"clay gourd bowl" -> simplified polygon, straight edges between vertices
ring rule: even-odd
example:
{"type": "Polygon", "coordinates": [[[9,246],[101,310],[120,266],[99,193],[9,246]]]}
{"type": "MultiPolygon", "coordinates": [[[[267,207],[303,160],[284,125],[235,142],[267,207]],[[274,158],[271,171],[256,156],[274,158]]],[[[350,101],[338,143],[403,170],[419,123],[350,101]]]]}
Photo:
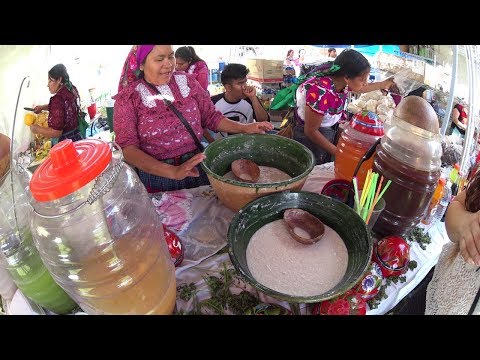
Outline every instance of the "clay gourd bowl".
{"type": "Polygon", "coordinates": [[[319,219],[307,211],[297,208],[285,210],[283,218],[292,237],[298,242],[307,245],[313,244],[321,240],[325,232],[325,226],[319,219]]]}
{"type": "Polygon", "coordinates": [[[238,159],[232,162],[231,167],[233,173],[236,178],[240,181],[251,183],[255,183],[258,181],[260,174],[260,169],[256,163],[250,160],[246,159],[238,159]]]}

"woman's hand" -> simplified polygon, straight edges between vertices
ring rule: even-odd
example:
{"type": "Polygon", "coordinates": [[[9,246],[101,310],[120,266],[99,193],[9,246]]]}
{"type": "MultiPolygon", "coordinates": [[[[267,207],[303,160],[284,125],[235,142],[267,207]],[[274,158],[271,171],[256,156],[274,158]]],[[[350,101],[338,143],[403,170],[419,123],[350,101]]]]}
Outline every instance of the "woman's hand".
{"type": "Polygon", "coordinates": [[[396,87],[397,86],[394,81],[394,78],[392,77],[386,79],[381,82],[382,84],[382,88],[386,90],[388,90],[392,87],[396,87]]]}
{"type": "Polygon", "coordinates": [[[199,177],[199,172],[196,166],[203,161],[207,157],[202,153],[200,153],[195,155],[191,158],[180,165],[173,167],[175,168],[174,173],[174,180],[182,180],[187,177],[199,177]]]}
{"type": "Polygon", "coordinates": [[[31,126],[30,124],[30,129],[33,134],[39,134],[39,129],[42,127],[36,124],[32,124],[31,126]]]}
{"type": "Polygon", "coordinates": [[[461,221],[461,224],[459,224],[460,234],[460,239],[459,243],[460,249],[461,254],[466,262],[480,266],[480,210],[475,213],[467,213],[463,215],[462,219],[457,219],[457,221],[461,221]]]}
{"type": "Polygon", "coordinates": [[[269,122],[268,121],[265,121],[261,122],[257,122],[246,124],[243,125],[243,133],[252,134],[258,133],[259,134],[265,134],[265,132],[273,129],[273,125],[269,122]]]}
{"type": "Polygon", "coordinates": [[[38,114],[43,110],[45,110],[45,105],[38,105],[33,108],[33,112],[36,114],[38,114]]]}

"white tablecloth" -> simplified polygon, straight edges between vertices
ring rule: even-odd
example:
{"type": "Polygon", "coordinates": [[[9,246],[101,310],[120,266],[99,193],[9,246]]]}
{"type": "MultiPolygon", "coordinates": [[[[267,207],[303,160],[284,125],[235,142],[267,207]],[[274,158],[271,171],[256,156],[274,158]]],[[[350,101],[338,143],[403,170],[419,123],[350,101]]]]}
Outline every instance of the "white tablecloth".
{"type": "MultiPolygon", "coordinates": [[[[235,213],[226,208],[218,199],[210,186],[203,186],[195,189],[181,190],[188,194],[182,202],[185,209],[185,223],[177,226],[177,233],[182,240],[186,250],[185,258],[180,266],[176,269],[177,285],[195,283],[198,291],[198,300],[203,300],[209,296],[208,288],[203,279],[204,275],[218,275],[224,265],[231,269],[232,265],[227,253],[216,254],[227,245],[226,236],[230,222],[235,213]]],[[[443,245],[449,241],[445,231],[444,224],[440,222],[431,227],[428,231],[433,241],[423,251],[417,243],[411,244],[410,255],[411,260],[415,260],[418,264],[417,268],[406,273],[406,282],[394,284],[387,287],[386,292],[388,298],[383,300],[377,308],[367,311],[367,315],[380,315],[388,312],[422,281],[437,261],[443,245]]],[[[325,183],[334,178],[333,163],[328,164],[316,166],[308,178],[302,190],[320,193],[325,183]]],[[[14,296],[13,301],[8,303],[9,314],[39,314],[38,309],[34,309],[28,304],[23,296],[14,296]]],[[[269,303],[276,303],[288,308],[288,304],[265,295],[243,282],[239,282],[231,292],[246,290],[254,293],[263,301],[269,303]]],[[[177,299],[177,310],[190,311],[193,306],[193,299],[188,302],[177,299]]],[[[156,194],[157,198],[173,196],[173,192],[162,194],[156,194]]],[[[306,305],[302,304],[300,310],[302,314],[308,313],[306,305]]],[[[157,210],[161,215],[163,206],[169,201],[165,201],[157,210]]],[[[161,218],[164,222],[172,219],[161,218]]]]}
{"type": "MultiPolygon", "coordinates": [[[[392,284],[386,288],[387,298],[382,300],[377,309],[367,310],[367,315],[377,315],[386,314],[420,283],[436,263],[440,254],[443,245],[449,241],[443,223],[439,222],[427,229],[433,241],[423,251],[417,242],[410,245],[410,259],[417,261],[417,266],[414,270],[410,270],[405,274],[407,282],[392,284]]],[[[227,267],[232,267],[228,254],[213,255],[211,256],[206,256],[202,258],[197,258],[193,261],[186,258],[181,267],[177,268],[177,281],[179,285],[194,282],[199,292],[199,301],[208,297],[208,288],[203,280],[204,275],[218,273],[226,263],[227,267]]],[[[193,217],[190,222],[195,222],[197,218],[212,218],[216,215],[216,221],[221,221],[223,228],[220,232],[217,224],[204,224],[207,228],[202,229],[201,233],[209,232],[226,235],[228,228],[226,224],[230,222],[234,214],[220,203],[212,191],[208,198],[198,199],[198,194],[202,192],[197,189],[193,198],[197,201],[192,202],[193,217]],[[219,211],[218,207],[223,210],[219,211]]],[[[330,180],[334,178],[333,163],[316,166],[309,176],[302,190],[320,193],[324,185],[330,180]]],[[[178,233],[188,248],[195,237],[196,227],[190,227],[178,233]]],[[[288,303],[257,293],[262,301],[280,304],[288,308],[288,303]]],[[[186,303],[181,300],[177,300],[177,308],[191,311],[192,301],[186,303]]],[[[248,284],[243,283],[238,286],[238,292],[242,289],[253,290],[248,284]]],[[[227,243],[218,239],[218,247],[223,247],[227,243]]],[[[302,313],[306,313],[306,306],[301,304],[300,309],[302,313]]],[[[203,193],[208,193],[209,186],[205,186],[203,193]]]]}

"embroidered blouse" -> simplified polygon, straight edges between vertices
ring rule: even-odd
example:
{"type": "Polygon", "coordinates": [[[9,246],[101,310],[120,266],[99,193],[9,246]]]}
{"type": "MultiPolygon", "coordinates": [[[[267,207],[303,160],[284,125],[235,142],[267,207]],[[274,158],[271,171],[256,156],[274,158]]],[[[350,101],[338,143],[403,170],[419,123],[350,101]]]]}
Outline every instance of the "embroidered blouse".
{"type": "Polygon", "coordinates": [[[196,150],[196,146],[194,140],[179,118],[164,104],[163,99],[168,99],[180,111],[191,126],[198,138],[201,139],[204,127],[217,132],[217,127],[223,116],[221,112],[216,110],[207,92],[194,80],[194,76],[181,72],[174,72],[168,84],[156,86],[160,94],[155,94],[143,79],[136,80],[125,88],[114,97],[116,101],[114,107],[114,125],[116,136],[116,142],[123,148],[130,145],[134,145],[158,160],[164,160],[196,150]]]}
{"type": "Polygon", "coordinates": [[[331,121],[325,121],[326,119],[322,122],[322,127],[326,127],[334,125],[340,118],[344,110],[348,92],[347,88],[340,92],[336,92],[333,80],[329,77],[313,77],[302,84],[297,90],[297,103],[298,107],[297,111],[300,118],[300,122],[304,124],[305,112],[305,105],[307,105],[315,112],[321,115],[329,114],[328,119],[336,119],[331,121]]]}
{"type": "Polygon", "coordinates": [[[207,65],[205,61],[202,60],[195,63],[189,66],[188,70],[187,68],[187,73],[196,75],[195,76],[195,77],[200,84],[202,88],[206,90],[208,89],[209,81],[209,70],[207,65]]]}
{"type": "Polygon", "coordinates": [[[79,107],[77,103],[77,99],[73,93],[68,90],[64,85],[50,99],[48,106],[49,115],[48,116],[48,126],[53,129],[62,131],[65,133],[75,129],[78,127],[78,117],[79,107]]]}

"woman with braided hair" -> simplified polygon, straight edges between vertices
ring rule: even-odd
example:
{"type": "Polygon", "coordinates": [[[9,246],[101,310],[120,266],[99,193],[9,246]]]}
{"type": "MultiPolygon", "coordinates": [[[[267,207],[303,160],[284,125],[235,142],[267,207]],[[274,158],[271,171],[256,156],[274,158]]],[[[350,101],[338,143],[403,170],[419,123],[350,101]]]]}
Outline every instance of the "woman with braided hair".
{"type": "Polygon", "coordinates": [[[79,130],[80,97],[77,89],[71,82],[66,67],[62,64],[57,64],[50,69],[48,73],[48,89],[53,96],[50,99],[48,105],[38,105],[34,107],[34,112],[38,114],[43,110],[49,110],[48,121],[48,128],[33,124],[30,127],[32,133],[42,135],[48,138],[52,138],[54,144],[55,143],[66,139],[70,139],[74,141],[81,140],[82,136],[79,130]]]}
{"type": "Polygon", "coordinates": [[[331,161],[331,156],[335,154],[336,146],[333,144],[337,125],[345,109],[348,92],[354,92],[361,93],[390,88],[394,83],[392,77],[381,82],[367,83],[371,67],[367,59],[360,53],[352,49],[346,49],[337,56],[333,62],[329,61],[317,67],[310,73],[299,78],[300,85],[296,91],[296,122],[293,138],[306,146],[314,153],[317,165],[331,161]]]}

